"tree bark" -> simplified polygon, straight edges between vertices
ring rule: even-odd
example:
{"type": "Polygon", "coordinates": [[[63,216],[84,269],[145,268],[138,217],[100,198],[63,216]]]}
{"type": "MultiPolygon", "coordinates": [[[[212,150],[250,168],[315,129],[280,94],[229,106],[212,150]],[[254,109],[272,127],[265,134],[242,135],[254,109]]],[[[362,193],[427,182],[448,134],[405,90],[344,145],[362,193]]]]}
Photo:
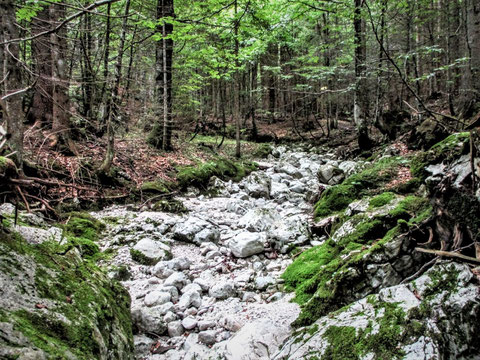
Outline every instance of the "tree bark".
{"type": "Polygon", "coordinates": [[[366,84],[366,48],[365,23],[362,14],[363,0],[355,0],[354,21],[354,30],[355,34],[354,38],[355,50],[355,79],[356,77],[354,96],[354,121],[357,128],[358,136],[358,144],[361,150],[368,150],[371,146],[371,142],[368,135],[368,127],[367,116],[368,104],[366,84]]]}
{"type": "Polygon", "coordinates": [[[122,72],[122,63],[124,51],[124,47],[127,30],[127,25],[130,6],[130,0],[126,0],[119,47],[115,69],[115,81],[112,88],[110,103],[107,120],[107,148],[104,160],[99,170],[102,173],[109,175],[115,154],[115,136],[114,121],[118,120],[120,103],[119,102],[119,98],[120,84],[122,72]]]}
{"type": "MultiPolygon", "coordinates": [[[[9,145],[14,154],[12,158],[21,173],[23,166],[23,143],[24,129],[23,124],[24,118],[24,114],[22,110],[22,98],[19,94],[9,97],[6,104],[7,138],[9,138],[9,145]]],[[[21,72],[21,65],[18,60],[19,54],[19,48],[18,43],[14,42],[4,45],[5,67],[5,73],[7,76],[5,80],[5,86],[6,94],[12,93],[21,89],[22,85],[21,72]]],[[[13,0],[0,0],[0,10],[3,38],[6,41],[18,38],[19,35],[16,23],[15,5],[13,0]]]]}

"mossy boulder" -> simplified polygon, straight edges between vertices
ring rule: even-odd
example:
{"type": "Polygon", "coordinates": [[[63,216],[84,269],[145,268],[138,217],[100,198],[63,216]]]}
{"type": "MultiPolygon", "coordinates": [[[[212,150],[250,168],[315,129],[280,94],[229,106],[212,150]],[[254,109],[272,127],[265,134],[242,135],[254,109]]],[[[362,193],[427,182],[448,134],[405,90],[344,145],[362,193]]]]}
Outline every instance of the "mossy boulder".
{"type": "Polygon", "coordinates": [[[88,213],[76,212],[72,212],[61,215],[65,219],[66,219],[65,223],[61,225],[61,226],[66,234],[71,236],[84,238],[89,240],[94,241],[98,240],[100,233],[105,230],[106,226],[103,222],[95,218],[88,213]]]}
{"type": "Polygon", "coordinates": [[[310,326],[297,330],[277,354],[273,354],[273,358],[286,359],[358,360],[363,359],[414,359],[418,358],[439,359],[469,359],[478,357],[480,346],[476,338],[479,330],[478,317],[480,313],[480,297],[475,279],[467,265],[444,262],[436,265],[425,274],[417,279],[408,283],[383,289],[377,294],[367,296],[321,318],[310,326]]]}
{"type": "Polygon", "coordinates": [[[306,325],[320,317],[366,295],[376,292],[385,287],[397,284],[404,278],[415,272],[422,264],[422,257],[413,252],[414,242],[406,234],[410,228],[431,216],[432,211],[429,202],[424,198],[409,196],[393,203],[394,206],[387,204],[375,209],[349,217],[342,216],[332,229],[331,238],[321,245],[308,250],[296,258],[294,262],[286,269],[282,277],[285,281],[286,290],[295,291],[295,301],[302,306],[302,312],[294,324],[298,326],[306,325]]]}
{"type": "Polygon", "coordinates": [[[184,189],[190,186],[198,187],[205,189],[211,177],[215,176],[223,180],[233,179],[233,180],[238,181],[256,169],[256,164],[248,161],[239,161],[235,162],[226,158],[219,157],[210,161],[193,166],[188,166],[180,168],[177,174],[177,181],[179,186],[184,189]]]}
{"type": "Polygon", "coordinates": [[[115,281],[111,280],[88,258],[98,250],[96,244],[85,238],[78,238],[74,247],[70,242],[64,244],[48,241],[38,245],[28,244],[14,232],[7,233],[0,234],[0,282],[4,295],[0,299],[0,324],[3,331],[0,340],[0,357],[7,356],[15,357],[30,352],[40,354],[49,359],[133,359],[133,339],[130,315],[130,298],[126,290],[115,281]]]}
{"type": "MultiPolygon", "coordinates": [[[[360,199],[366,196],[375,195],[383,191],[384,187],[396,177],[400,168],[404,167],[408,164],[408,160],[402,157],[387,157],[382,159],[360,172],[349,177],[340,184],[327,188],[322,194],[319,201],[314,205],[314,214],[315,218],[319,218],[328,216],[345,209],[349,204],[355,200],[360,199]]],[[[394,193],[397,189],[393,186],[390,191],[394,193]]]]}
{"type": "Polygon", "coordinates": [[[430,165],[442,163],[449,164],[462,155],[468,153],[469,149],[469,140],[470,134],[467,132],[462,132],[460,133],[456,133],[449,136],[434,145],[428,150],[424,152],[421,152],[414,157],[411,161],[411,171],[413,176],[424,180],[429,175],[425,168],[430,165]]]}

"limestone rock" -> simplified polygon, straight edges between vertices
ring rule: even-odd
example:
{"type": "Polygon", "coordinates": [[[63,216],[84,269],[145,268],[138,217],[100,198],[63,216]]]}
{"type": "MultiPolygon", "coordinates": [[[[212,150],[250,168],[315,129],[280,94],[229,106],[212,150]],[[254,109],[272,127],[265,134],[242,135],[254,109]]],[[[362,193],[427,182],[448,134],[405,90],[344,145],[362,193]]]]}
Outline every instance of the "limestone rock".
{"type": "Polygon", "coordinates": [[[229,246],[234,256],[242,258],[261,253],[264,251],[264,238],[262,234],[256,233],[244,232],[239,234],[229,242],[229,246]]]}

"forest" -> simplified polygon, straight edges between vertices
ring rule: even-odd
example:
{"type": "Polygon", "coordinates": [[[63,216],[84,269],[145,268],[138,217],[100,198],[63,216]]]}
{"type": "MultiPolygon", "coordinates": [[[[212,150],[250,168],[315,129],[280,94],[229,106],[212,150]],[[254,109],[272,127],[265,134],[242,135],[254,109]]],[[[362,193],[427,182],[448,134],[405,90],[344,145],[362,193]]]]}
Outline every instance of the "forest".
{"type": "Polygon", "coordinates": [[[474,359],[480,354],[476,338],[480,313],[480,159],[478,152],[480,117],[480,0],[47,0],[0,0],[0,359],[474,359]]]}

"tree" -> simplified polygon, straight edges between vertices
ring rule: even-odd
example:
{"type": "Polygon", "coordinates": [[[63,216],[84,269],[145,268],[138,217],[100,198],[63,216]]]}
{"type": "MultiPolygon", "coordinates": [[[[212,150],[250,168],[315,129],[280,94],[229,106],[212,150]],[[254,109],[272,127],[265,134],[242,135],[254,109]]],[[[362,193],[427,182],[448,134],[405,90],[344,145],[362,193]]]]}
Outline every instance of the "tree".
{"type": "Polygon", "coordinates": [[[23,143],[24,129],[23,124],[24,118],[24,114],[22,110],[22,99],[20,95],[22,87],[21,64],[19,61],[19,47],[17,42],[8,42],[14,39],[18,39],[18,31],[16,25],[15,5],[13,0],[0,0],[1,31],[3,40],[5,69],[5,90],[6,94],[0,99],[7,106],[2,106],[3,111],[7,110],[3,115],[7,123],[7,136],[11,149],[14,153],[13,158],[17,167],[22,171],[23,165],[23,143]]]}
{"type": "Polygon", "coordinates": [[[372,145],[368,135],[368,124],[367,120],[368,104],[368,90],[366,86],[366,47],[365,22],[362,14],[363,0],[355,0],[354,19],[354,33],[355,55],[355,79],[354,102],[354,121],[357,128],[358,136],[358,143],[361,150],[369,149],[372,145]]]}

